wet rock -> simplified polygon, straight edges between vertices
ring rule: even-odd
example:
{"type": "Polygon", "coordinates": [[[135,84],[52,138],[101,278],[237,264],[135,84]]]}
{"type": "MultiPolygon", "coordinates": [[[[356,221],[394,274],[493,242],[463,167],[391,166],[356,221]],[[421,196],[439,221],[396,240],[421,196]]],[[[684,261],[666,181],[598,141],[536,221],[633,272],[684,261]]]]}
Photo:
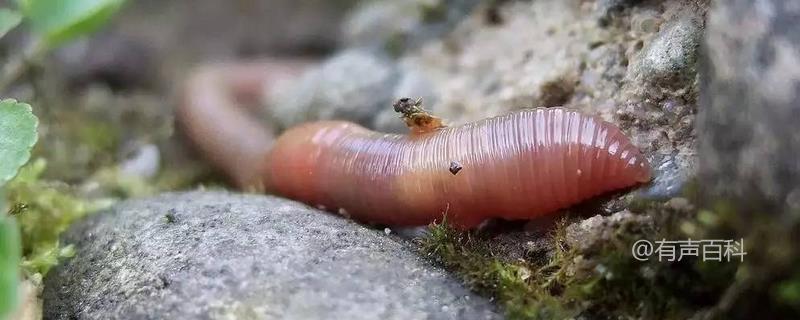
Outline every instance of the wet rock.
{"type": "Polygon", "coordinates": [[[191,192],[126,202],[79,223],[68,231],[63,241],[77,245],[77,255],[49,273],[45,280],[44,317],[48,319],[197,318],[387,319],[481,319],[498,317],[488,300],[472,294],[453,278],[416,255],[405,243],[385,234],[383,230],[371,230],[347,220],[315,210],[299,203],[268,196],[240,195],[218,192],[191,192]]]}
{"type": "Polygon", "coordinates": [[[301,122],[324,119],[334,119],[349,120],[365,125],[370,125],[375,114],[391,105],[395,88],[398,81],[398,72],[395,62],[387,57],[369,50],[350,49],[341,52],[305,74],[299,80],[275,84],[268,94],[269,109],[273,118],[279,126],[285,128],[301,122]]]}
{"type": "Polygon", "coordinates": [[[628,78],[640,83],[673,88],[679,88],[694,80],[697,58],[697,54],[702,36],[703,20],[697,11],[684,10],[677,14],[677,18],[668,22],[661,26],[661,30],[641,51],[629,70],[628,78]]]}
{"type": "Polygon", "coordinates": [[[797,200],[800,193],[800,132],[796,129],[800,114],[800,24],[796,23],[800,17],[800,8],[796,1],[782,0],[760,1],[731,0],[717,3],[715,11],[711,14],[706,39],[707,54],[703,65],[699,132],[701,137],[699,171],[704,190],[709,198],[727,198],[739,204],[743,212],[800,211],[800,204],[797,200]]]}

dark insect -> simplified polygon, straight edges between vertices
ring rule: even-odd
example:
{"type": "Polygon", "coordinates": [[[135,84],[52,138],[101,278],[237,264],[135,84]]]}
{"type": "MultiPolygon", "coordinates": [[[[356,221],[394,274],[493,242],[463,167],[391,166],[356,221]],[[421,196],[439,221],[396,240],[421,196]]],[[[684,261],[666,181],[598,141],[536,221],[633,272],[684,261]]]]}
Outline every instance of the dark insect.
{"type": "Polygon", "coordinates": [[[24,203],[16,203],[8,210],[8,214],[12,216],[20,215],[21,214],[28,210],[28,205],[24,203]]]}
{"type": "Polygon", "coordinates": [[[409,98],[405,97],[400,99],[393,104],[394,110],[395,112],[400,113],[405,115],[409,115],[409,114],[422,112],[421,105],[422,102],[421,99],[413,100],[409,98]]]}

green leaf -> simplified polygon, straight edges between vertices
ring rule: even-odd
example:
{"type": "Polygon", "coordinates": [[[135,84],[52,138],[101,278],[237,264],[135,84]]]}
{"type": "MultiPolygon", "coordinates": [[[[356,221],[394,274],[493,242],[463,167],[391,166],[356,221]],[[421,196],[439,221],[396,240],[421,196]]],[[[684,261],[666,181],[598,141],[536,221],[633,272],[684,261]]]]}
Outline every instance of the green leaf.
{"type": "Polygon", "coordinates": [[[45,45],[50,48],[56,47],[66,42],[94,31],[101,26],[121,7],[125,0],[17,0],[23,14],[30,22],[33,29],[42,36],[45,45]]]}
{"type": "MultiPolygon", "coordinates": [[[[10,217],[6,217],[4,212],[0,212],[0,319],[4,319],[11,311],[15,309],[17,302],[17,289],[21,248],[18,229],[14,220],[10,217]]],[[[1,211],[6,209],[0,208],[1,211]]]]}
{"type": "Polygon", "coordinates": [[[0,101],[0,187],[15,176],[19,168],[27,162],[30,156],[30,151],[37,140],[37,133],[38,119],[34,116],[30,105],[18,102],[12,99],[9,99],[0,101]]]}
{"type": "Polygon", "coordinates": [[[18,12],[4,8],[0,8],[0,38],[4,36],[11,30],[15,28],[22,20],[22,16],[18,12]]]}

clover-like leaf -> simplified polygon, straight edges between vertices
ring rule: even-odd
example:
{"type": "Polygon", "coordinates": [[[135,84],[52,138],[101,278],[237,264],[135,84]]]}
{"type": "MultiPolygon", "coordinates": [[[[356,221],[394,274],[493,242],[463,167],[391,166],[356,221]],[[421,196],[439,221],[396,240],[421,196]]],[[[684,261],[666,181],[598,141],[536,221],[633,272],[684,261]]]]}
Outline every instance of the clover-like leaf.
{"type": "Polygon", "coordinates": [[[22,17],[18,12],[4,8],[0,8],[0,38],[4,36],[11,30],[15,28],[15,27],[21,23],[22,17]]]}
{"type": "Polygon", "coordinates": [[[78,37],[92,32],[101,26],[121,7],[125,0],[17,0],[23,14],[29,21],[34,31],[40,34],[48,47],[52,48],[78,37]]]}
{"type": "Polygon", "coordinates": [[[15,176],[19,168],[29,160],[31,150],[37,139],[37,133],[38,119],[33,115],[31,106],[12,99],[0,100],[0,187],[15,176]]]}
{"type": "Polygon", "coordinates": [[[0,319],[4,319],[15,307],[17,303],[17,287],[18,281],[21,250],[19,231],[13,218],[5,216],[5,212],[0,212],[0,319]]]}

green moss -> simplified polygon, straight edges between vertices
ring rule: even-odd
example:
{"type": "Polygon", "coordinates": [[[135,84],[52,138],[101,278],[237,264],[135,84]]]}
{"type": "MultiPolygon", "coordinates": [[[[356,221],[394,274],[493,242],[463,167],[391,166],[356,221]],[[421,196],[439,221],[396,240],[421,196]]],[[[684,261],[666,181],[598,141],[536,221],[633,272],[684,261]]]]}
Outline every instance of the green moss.
{"type": "MultiPolygon", "coordinates": [[[[29,278],[41,278],[62,259],[74,256],[74,247],[59,242],[59,236],[73,223],[100,209],[107,207],[115,201],[110,198],[90,199],[71,186],[60,182],[45,180],[41,177],[46,168],[46,161],[39,159],[22,168],[17,177],[7,185],[5,191],[9,206],[8,213],[17,220],[21,234],[23,259],[21,264],[24,272],[29,278]]],[[[161,190],[158,185],[150,183],[139,177],[125,176],[116,169],[100,169],[90,178],[99,190],[94,192],[118,199],[153,194],[161,190]]]]}
{"type": "Polygon", "coordinates": [[[800,273],[796,273],[792,278],[779,282],[775,288],[774,294],[776,299],[780,302],[788,305],[796,309],[800,310],[800,273]]]}
{"type": "Polygon", "coordinates": [[[75,111],[60,111],[42,118],[42,125],[44,129],[41,135],[40,143],[36,146],[33,153],[35,157],[47,159],[49,164],[44,176],[49,179],[75,183],[83,181],[90,176],[99,168],[112,166],[116,161],[116,155],[122,139],[122,126],[107,119],[96,119],[88,115],[75,111]]]}
{"type": "MultiPolygon", "coordinates": [[[[489,243],[472,233],[456,231],[445,222],[431,225],[428,236],[420,241],[421,251],[430,256],[460,276],[466,284],[481,293],[495,298],[504,307],[509,318],[516,319],[559,319],[572,317],[578,315],[576,311],[567,307],[564,303],[550,292],[553,281],[563,274],[558,259],[566,259],[571,255],[566,251],[559,254],[548,263],[534,263],[522,261],[505,261],[493,255],[489,243]]],[[[557,236],[564,233],[555,232],[557,236]]]]}
{"type": "MultiPolygon", "coordinates": [[[[652,225],[621,224],[606,238],[586,248],[570,248],[566,239],[566,220],[558,223],[548,238],[550,251],[546,257],[526,260],[508,260],[493,254],[492,242],[474,233],[456,231],[445,224],[432,225],[428,236],[421,241],[421,250],[461,277],[466,284],[483,294],[495,298],[511,319],[546,319],[579,317],[668,319],[687,318],[714,307],[736,280],[741,271],[742,264],[735,262],[702,262],[698,256],[671,262],[654,259],[639,261],[632,256],[631,247],[636,240],[687,239],[679,225],[690,222],[698,226],[696,230],[706,230],[708,222],[718,223],[718,216],[710,217],[708,212],[699,220],[696,214],[661,203],[649,206],[647,213],[655,217],[656,223],[652,225]]],[[[785,296],[792,296],[792,287],[788,286],[780,291],[785,296]]]]}
{"type": "Polygon", "coordinates": [[[109,123],[96,121],[85,121],[81,126],[77,127],[76,135],[77,141],[78,141],[88,146],[90,151],[96,154],[114,154],[118,147],[120,140],[120,132],[109,123]]]}
{"type": "Polygon", "coordinates": [[[767,318],[800,318],[800,274],[797,270],[797,266],[800,262],[800,249],[797,245],[800,240],[800,222],[793,218],[794,214],[790,212],[755,212],[734,206],[735,201],[719,200],[712,205],[709,213],[714,215],[715,227],[704,229],[706,235],[717,238],[731,236],[743,239],[747,253],[733,283],[720,301],[709,313],[712,317],[724,317],[730,315],[742,315],[767,318]]]}
{"type": "Polygon", "coordinates": [[[107,200],[90,201],[76,197],[67,185],[41,180],[40,176],[47,166],[44,160],[38,160],[22,168],[18,176],[7,185],[6,194],[8,201],[17,210],[11,211],[19,223],[21,234],[23,259],[22,266],[26,274],[30,275],[39,274],[43,275],[62,258],[72,256],[73,250],[70,246],[62,247],[59,242],[59,235],[64,231],[75,221],[111,203],[107,200]]]}

